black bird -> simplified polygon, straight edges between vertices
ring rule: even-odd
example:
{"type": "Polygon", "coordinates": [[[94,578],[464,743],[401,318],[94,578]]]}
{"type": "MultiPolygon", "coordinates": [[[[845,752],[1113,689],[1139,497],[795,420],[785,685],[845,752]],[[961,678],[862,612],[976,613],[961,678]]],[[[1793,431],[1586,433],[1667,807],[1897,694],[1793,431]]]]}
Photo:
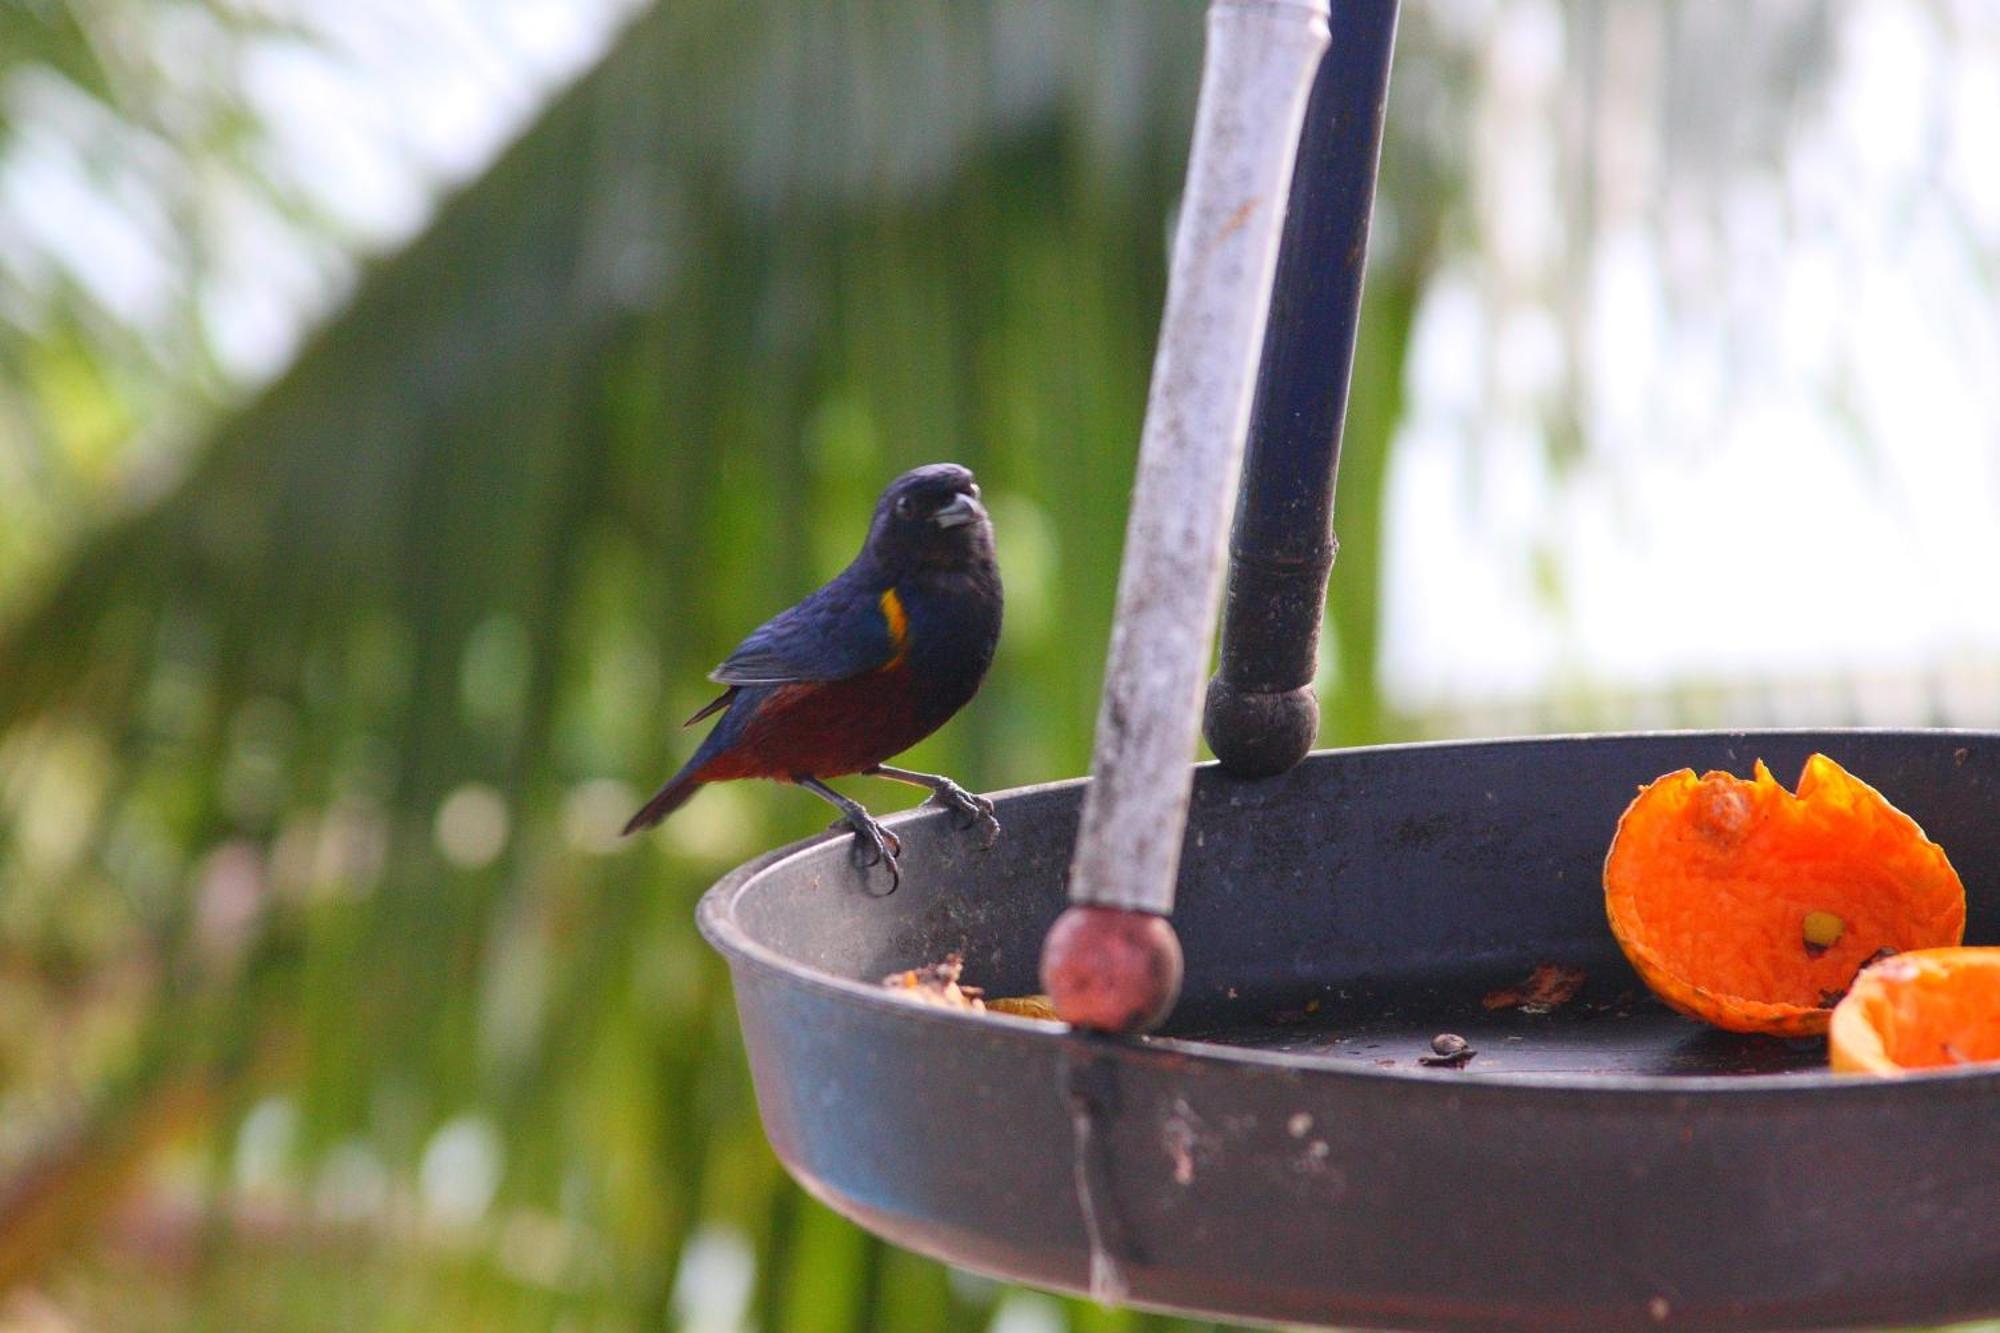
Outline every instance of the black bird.
{"type": "Polygon", "coordinates": [[[864,867],[886,864],[895,891],[901,843],[857,802],[824,785],[827,778],[860,773],[928,787],[932,802],[957,812],[963,828],[983,824],[988,846],[1000,831],[991,803],[944,777],[888,767],[883,762],[935,732],[975,695],[992,660],[1001,627],[1003,599],[990,522],[971,471],[941,462],[904,473],[881,494],[861,553],[836,578],[750,634],[709,677],[728,688],[684,725],[722,711],[723,716],[682,769],[630,820],[626,834],[658,823],[709,782],[759,777],[798,784],[834,805],[855,835],[856,857],[864,867]]]}

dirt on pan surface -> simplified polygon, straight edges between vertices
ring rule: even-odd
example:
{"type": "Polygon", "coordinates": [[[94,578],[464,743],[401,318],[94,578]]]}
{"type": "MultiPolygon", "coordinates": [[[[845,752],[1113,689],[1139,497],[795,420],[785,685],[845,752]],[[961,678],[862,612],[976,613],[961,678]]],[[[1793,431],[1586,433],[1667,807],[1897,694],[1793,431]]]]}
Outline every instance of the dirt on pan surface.
{"type": "Polygon", "coordinates": [[[997,997],[987,997],[982,987],[966,984],[963,980],[964,961],[962,955],[952,952],[939,962],[890,974],[880,983],[890,992],[919,1003],[982,1012],[1002,1013],[1025,1018],[1058,1021],[1050,998],[1043,994],[997,997]]]}
{"type": "Polygon", "coordinates": [[[1586,975],[1582,969],[1553,963],[1545,963],[1535,967],[1528,977],[1520,984],[1491,991],[1482,998],[1482,1006],[1488,1011],[1515,1008],[1530,1014],[1549,1013],[1573,1000],[1585,983],[1586,975]]]}

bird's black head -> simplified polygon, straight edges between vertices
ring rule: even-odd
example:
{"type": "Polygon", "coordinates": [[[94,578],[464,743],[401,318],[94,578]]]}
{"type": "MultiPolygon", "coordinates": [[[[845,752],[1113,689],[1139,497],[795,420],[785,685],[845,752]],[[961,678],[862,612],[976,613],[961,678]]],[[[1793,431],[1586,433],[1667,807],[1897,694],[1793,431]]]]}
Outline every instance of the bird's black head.
{"type": "Polygon", "coordinates": [[[992,560],[992,528],[986,511],[980,501],[980,489],[971,471],[955,463],[937,463],[910,470],[891,483],[877,503],[868,538],[868,553],[887,567],[959,567],[992,560]]]}

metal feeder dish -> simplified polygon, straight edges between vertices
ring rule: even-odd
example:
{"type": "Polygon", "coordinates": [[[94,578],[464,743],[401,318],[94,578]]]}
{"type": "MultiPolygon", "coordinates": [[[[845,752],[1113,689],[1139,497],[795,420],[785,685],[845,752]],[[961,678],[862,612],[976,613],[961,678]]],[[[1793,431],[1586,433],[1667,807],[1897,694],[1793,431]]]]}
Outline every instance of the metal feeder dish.
{"type": "Polygon", "coordinates": [[[1492,1329],[1782,1328],[1963,1319],[2000,1310],[2000,1075],[1987,1067],[1872,1081],[1825,1073],[1824,1044],[1716,1032],[1658,1006],[1628,967],[1605,923],[1600,869],[1618,816],[1637,784],[1680,766],[1796,771],[1815,749],[1866,776],[1949,850],[1967,885],[1970,942],[2000,944],[2000,734],[1922,732],[1772,732],[1616,736],[1396,747],[1316,754],[1283,777],[1248,783],[1204,767],[1196,784],[1175,918],[1188,963],[1181,1004],[1163,1033],[1137,1042],[1072,1033],[1059,1024],[922,1006],[884,991],[884,975],[962,952],[967,980],[998,996],[1033,992],[1042,934],[1060,911],[1082,783],[1025,789],[997,801],[1006,835],[982,855],[937,812],[893,820],[908,849],[901,891],[872,897],[838,837],[775,852],[725,878],[700,904],[701,929],[728,958],[764,1124],[780,1159],[813,1195],[894,1243],[998,1277],[1082,1293],[1092,1288],[1092,1209],[1101,1271],[1134,1303],[1225,1317],[1381,1327],[1492,1329]],[[1549,961],[1583,969],[1583,992],[1547,1015],[1485,1011],[1481,997],[1549,961]],[[1419,1066],[1435,1033],[1460,1033],[1481,1053],[1463,1070],[1419,1066]]]}

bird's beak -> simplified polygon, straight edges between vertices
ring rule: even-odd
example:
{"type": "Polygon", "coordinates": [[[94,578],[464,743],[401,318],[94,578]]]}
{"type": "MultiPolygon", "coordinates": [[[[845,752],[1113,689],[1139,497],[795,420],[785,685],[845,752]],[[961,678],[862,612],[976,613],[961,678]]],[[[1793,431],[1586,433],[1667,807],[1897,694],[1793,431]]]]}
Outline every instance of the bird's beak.
{"type": "Polygon", "coordinates": [[[932,522],[943,528],[951,529],[985,519],[988,515],[979,501],[967,493],[960,493],[953,496],[952,500],[932,516],[932,522]]]}

